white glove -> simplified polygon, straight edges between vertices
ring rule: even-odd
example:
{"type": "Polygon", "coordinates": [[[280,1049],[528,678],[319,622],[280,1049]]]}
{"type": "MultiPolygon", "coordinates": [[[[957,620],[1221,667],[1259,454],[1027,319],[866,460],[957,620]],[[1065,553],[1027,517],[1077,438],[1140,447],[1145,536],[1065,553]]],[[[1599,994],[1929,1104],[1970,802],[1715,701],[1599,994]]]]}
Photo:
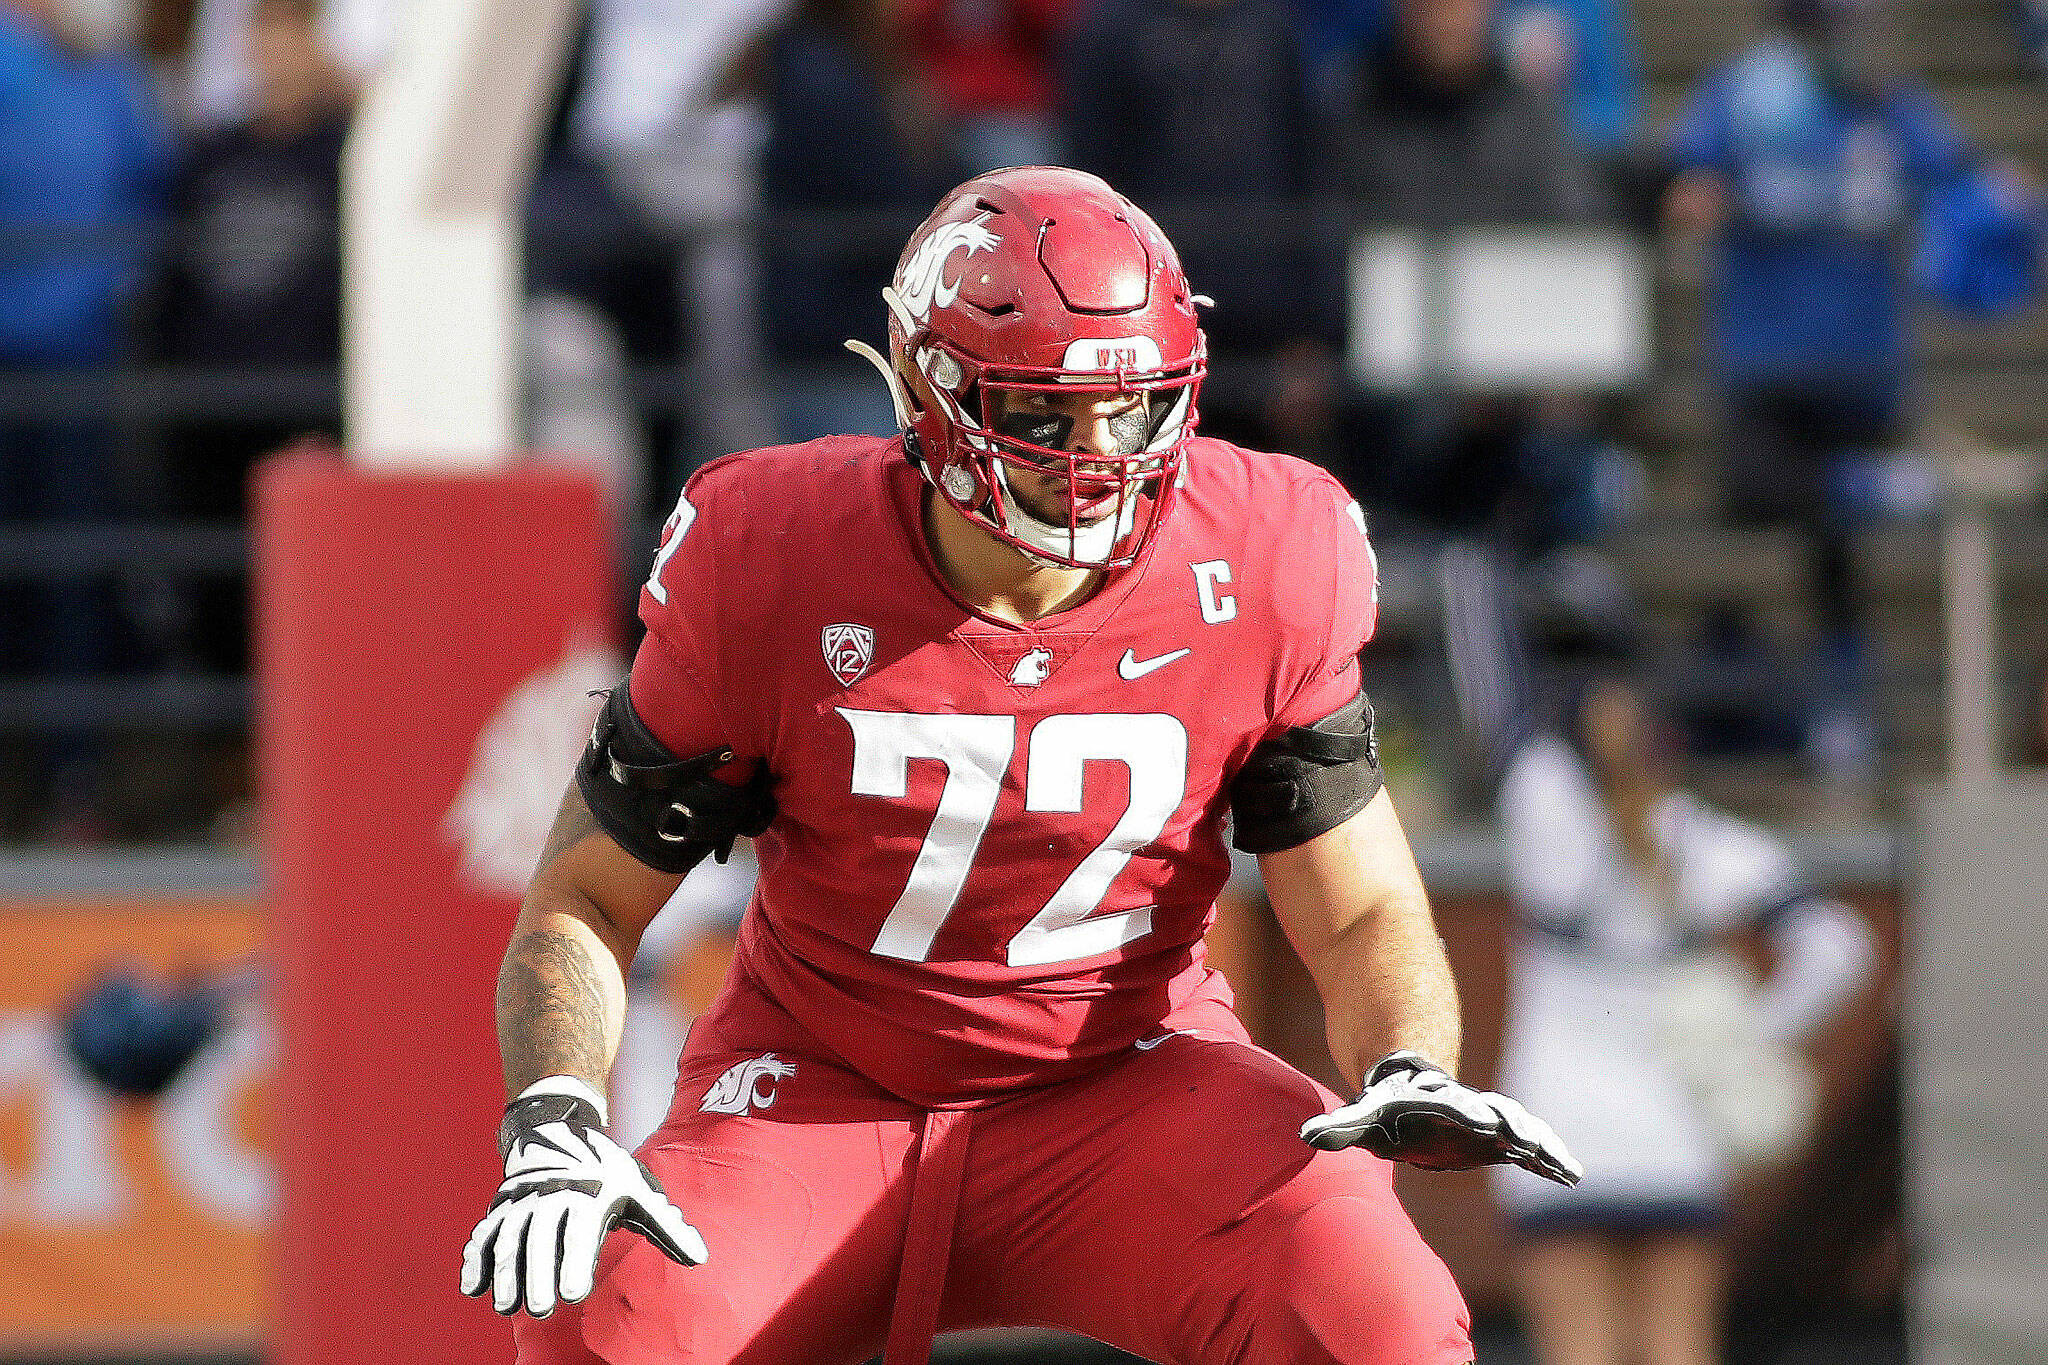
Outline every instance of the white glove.
{"type": "Polygon", "coordinates": [[[600,1244],[610,1228],[623,1225],[641,1234],[680,1265],[697,1265],[709,1258],[702,1236],[679,1215],[650,1171],[604,1132],[605,1110],[602,1097],[580,1079],[557,1075],[533,1083],[509,1105],[498,1136],[507,1176],[464,1249],[462,1292],[475,1297],[490,1289],[496,1311],[509,1315],[523,1306],[535,1319],[550,1316],[557,1302],[578,1303],[591,1292],[600,1244]]]}
{"type": "Polygon", "coordinates": [[[1327,1151],[1359,1144],[1380,1157],[1434,1170],[1456,1170],[1510,1162],[1567,1187],[1577,1184],[1584,1170],[1550,1126],[1513,1100],[1496,1093],[1473,1091],[1415,1052],[1396,1051],[1374,1065],[1357,1101],[1311,1119],[1301,1129],[1302,1140],[1327,1151]]]}

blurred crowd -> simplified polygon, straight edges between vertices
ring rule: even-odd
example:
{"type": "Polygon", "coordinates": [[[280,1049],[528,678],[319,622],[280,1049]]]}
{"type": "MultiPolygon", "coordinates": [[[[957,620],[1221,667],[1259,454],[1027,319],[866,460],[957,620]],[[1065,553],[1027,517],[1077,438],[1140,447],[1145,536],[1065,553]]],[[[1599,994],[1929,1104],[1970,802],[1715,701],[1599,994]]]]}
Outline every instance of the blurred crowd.
{"type": "MultiPolygon", "coordinates": [[[[1918,415],[1907,317],[1918,294],[1969,317],[2024,309],[2039,283],[2043,219],[2037,183],[2024,167],[1981,157],[1925,86],[1872,54],[1870,1],[1771,0],[1752,5],[1753,39],[1706,74],[1671,127],[1649,124],[1633,17],[1624,0],[591,0],[582,12],[529,201],[527,344],[531,443],[598,467],[630,528],[656,512],[694,465],[728,450],[836,431],[892,431],[888,396],[839,345],[883,329],[878,293],[906,233],[947,185],[995,165],[1056,161],[1099,172],[1159,218],[1213,304],[1206,431],[1321,461],[1354,486],[1384,535],[1495,539],[1561,586],[1582,635],[1630,630],[1625,591],[1582,548],[1641,510],[1648,475],[1629,447],[1629,396],[1544,386],[1373,388],[1347,370],[1346,247],[1358,227],[1608,226],[1706,259],[1704,361],[1728,518],[1793,527],[1806,547],[1816,655],[1792,691],[1701,722],[1713,743],[1805,751],[1834,777],[1866,777],[1877,750],[1867,634],[1849,533],[1870,512],[1927,501],[1923,486],[1883,459],[1918,415]]],[[[303,405],[263,401],[327,376],[340,351],[338,185],[351,106],[396,40],[407,7],[396,0],[0,0],[0,520],[17,529],[135,518],[238,522],[249,463],[305,426],[303,405]],[[82,378],[140,364],[256,378],[222,401],[189,395],[141,437],[82,378]]],[[[18,572],[0,581],[0,671],[13,679],[244,672],[243,584],[232,574],[176,585],[18,572]]],[[[91,836],[99,740],[46,725],[8,799],[7,833],[91,836]]],[[[1708,652],[1739,658],[1756,647],[1736,611],[1700,623],[1708,652]]],[[[2013,63],[2039,59],[2042,11],[2013,6],[2013,63]]]]}

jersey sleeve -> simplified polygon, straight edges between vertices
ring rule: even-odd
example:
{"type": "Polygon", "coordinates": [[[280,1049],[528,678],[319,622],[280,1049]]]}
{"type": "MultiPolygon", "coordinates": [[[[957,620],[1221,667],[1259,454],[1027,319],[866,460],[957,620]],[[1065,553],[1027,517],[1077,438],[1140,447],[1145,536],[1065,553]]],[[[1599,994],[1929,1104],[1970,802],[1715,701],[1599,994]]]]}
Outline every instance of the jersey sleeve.
{"type": "Polygon", "coordinates": [[[1328,574],[1303,573],[1305,589],[1326,594],[1327,610],[1319,614],[1325,625],[1310,668],[1275,720],[1283,727],[1309,725],[1328,716],[1356,695],[1361,685],[1359,653],[1375,632],[1378,602],[1378,567],[1360,504],[1327,475],[1310,485],[1315,514],[1303,520],[1316,531],[1307,562],[1322,561],[1328,574]]]}
{"type": "Polygon", "coordinates": [[[724,509],[714,506],[712,519],[705,525],[700,500],[704,499],[701,474],[688,482],[665,525],[647,578],[640,589],[639,614],[650,635],[661,638],[671,652],[696,672],[715,672],[718,640],[716,609],[719,598],[718,520],[724,509]]]}
{"type": "Polygon", "coordinates": [[[724,745],[738,747],[709,689],[694,673],[673,657],[663,642],[650,632],[643,640],[634,660],[628,684],[634,711],[664,746],[677,757],[690,757],[724,745]]]}
{"type": "Polygon", "coordinates": [[[639,613],[647,631],[632,668],[630,694],[637,713],[672,752],[684,757],[724,744],[743,756],[760,754],[757,728],[732,700],[746,694],[735,690],[727,664],[732,627],[725,617],[730,598],[723,578],[737,550],[731,545],[744,518],[743,494],[732,477],[722,477],[717,462],[692,477],[669,519],[640,594],[639,613]]]}

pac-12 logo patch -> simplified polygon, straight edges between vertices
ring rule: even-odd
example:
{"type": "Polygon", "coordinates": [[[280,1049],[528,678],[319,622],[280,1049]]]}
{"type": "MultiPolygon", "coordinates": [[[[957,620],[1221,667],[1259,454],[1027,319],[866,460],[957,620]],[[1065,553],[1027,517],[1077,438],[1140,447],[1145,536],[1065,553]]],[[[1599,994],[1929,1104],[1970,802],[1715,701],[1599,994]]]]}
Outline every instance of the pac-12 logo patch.
{"type": "Polygon", "coordinates": [[[821,636],[821,646],[825,663],[843,685],[850,686],[864,674],[872,662],[875,639],[873,629],[862,625],[847,622],[824,626],[821,636]]]}
{"type": "Polygon", "coordinates": [[[776,1097],[776,1082],[796,1074],[796,1064],[781,1059],[771,1052],[739,1063],[725,1071],[709,1089],[700,1105],[700,1112],[743,1115],[755,1109],[765,1110],[774,1104],[776,1097]]]}

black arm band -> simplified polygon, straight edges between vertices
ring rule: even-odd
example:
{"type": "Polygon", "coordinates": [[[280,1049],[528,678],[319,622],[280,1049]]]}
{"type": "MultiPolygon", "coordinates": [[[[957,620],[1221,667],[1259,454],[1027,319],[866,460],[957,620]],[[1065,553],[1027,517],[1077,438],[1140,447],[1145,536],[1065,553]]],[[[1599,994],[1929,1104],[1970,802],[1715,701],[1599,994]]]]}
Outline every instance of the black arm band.
{"type": "Polygon", "coordinates": [[[1337,711],[1310,726],[1294,727],[1258,745],[1230,786],[1236,848],[1252,854],[1266,854],[1296,847],[1342,824],[1369,803],[1382,787],[1370,704],[1363,690],[1337,711]]]}
{"type": "Polygon", "coordinates": [[[627,687],[623,682],[609,693],[575,773],[578,790],[600,826],[629,853],[653,870],[684,875],[711,853],[723,864],[738,836],[759,836],[772,820],[776,809],[765,768],[742,786],[732,786],[711,775],[735,756],[725,747],[678,760],[633,711],[627,687]]]}

